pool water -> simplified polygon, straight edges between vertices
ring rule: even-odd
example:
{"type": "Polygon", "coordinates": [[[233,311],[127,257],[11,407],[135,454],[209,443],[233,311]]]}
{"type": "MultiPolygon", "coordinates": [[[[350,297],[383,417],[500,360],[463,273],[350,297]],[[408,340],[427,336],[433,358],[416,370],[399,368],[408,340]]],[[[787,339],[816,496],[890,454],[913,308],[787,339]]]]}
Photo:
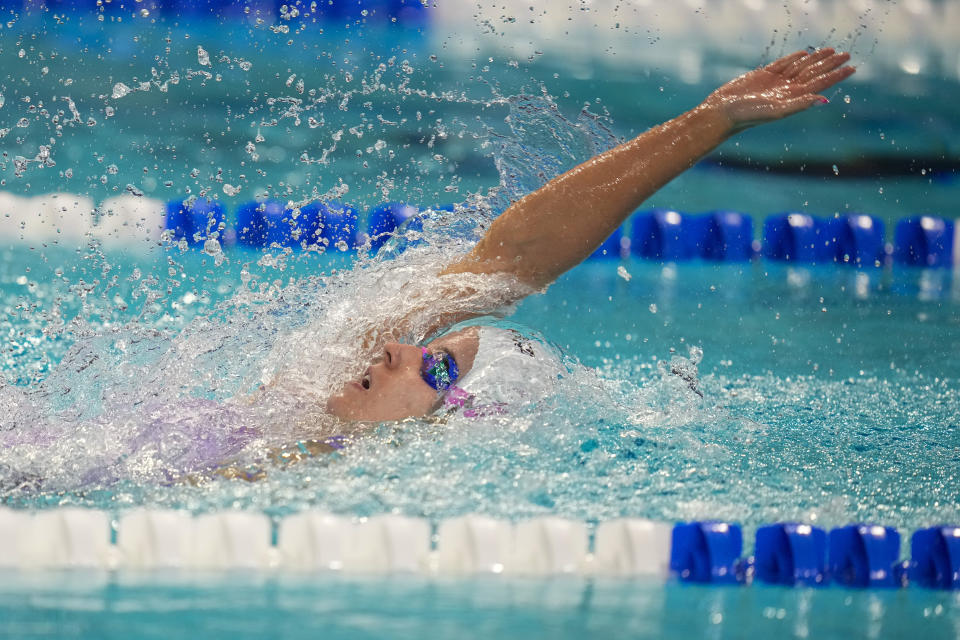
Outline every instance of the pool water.
{"type": "MultiPolygon", "coordinates": [[[[279,403],[270,411],[236,410],[261,432],[236,434],[233,414],[210,414],[211,403],[250,393],[284,353],[333,346],[349,329],[344,310],[389,314],[390,278],[442,264],[467,249],[484,226],[513,199],[577,162],[694,104],[717,83],[756,62],[718,55],[690,82],[653,65],[628,78],[611,62],[584,69],[560,55],[505,56],[482,47],[464,54],[448,36],[425,27],[374,28],[219,24],[204,20],[108,21],[13,12],[0,55],[9,72],[0,107],[15,125],[1,137],[0,190],[27,197],[53,191],[86,194],[98,202],[122,192],[165,200],[193,195],[217,197],[230,209],[264,195],[295,202],[342,198],[363,210],[390,199],[426,206],[467,202],[469,208],[433,218],[423,243],[391,258],[232,248],[217,256],[173,244],[106,245],[85,237],[78,247],[55,235],[38,239],[7,225],[0,240],[0,334],[5,338],[0,365],[0,504],[25,509],[81,504],[118,514],[140,506],[191,510],[254,509],[278,517],[310,508],[360,516],[392,512],[438,520],[473,512],[514,520],[550,514],[594,523],[623,515],[661,520],[725,519],[751,530],[764,523],[796,519],[826,528],[863,520],[895,526],[903,533],[941,522],[960,522],[960,359],[960,279],[948,270],[795,265],[762,261],[734,264],[596,260],[580,266],[494,324],[516,327],[550,345],[567,365],[557,392],[538,405],[480,419],[416,420],[370,426],[345,450],[283,468],[264,461],[264,449],[298,439],[297,405],[279,403]],[[264,468],[267,478],[253,483],[214,477],[194,485],[182,479],[224,461],[264,468]],[[702,399],[669,369],[695,370],[702,399]],[[224,456],[190,457],[200,442],[215,441],[224,456]],[[150,422],[141,406],[177,419],[150,422]]],[[[0,633],[16,636],[104,637],[184,634],[372,637],[462,633],[562,637],[597,635],[753,637],[759,635],[894,637],[910,632],[953,638],[960,628],[960,603],[954,594],[912,589],[876,592],[771,588],[713,589],[639,581],[364,578],[334,576],[39,573],[0,578],[0,633]]],[[[658,193],[648,204],[696,212],[724,208],[755,215],[797,210],[823,215],[863,210],[892,223],[914,212],[956,216],[959,84],[951,76],[893,73],[849,83],[831,95],[832,105],[739,137],[658,193]]],[[[330,351],[327,367],[351,360],[347,347],[330,351]]],[[[858,48],[868,67],[874,49],[858,48]]]]}
{"type": "MultiPolygon", "coordinates": [[[[244,506],[281,514],[313,506],[364,516],[391,510],[437,519],[475,512],[510,518],[549,514],[594,521],[623,516],[639,516],[670,521],[712,517],[738,521],[750,527],[773,520],[798,519],[829,527],[855,521],[878,521],[908,530],[960,518],[954,469],[960,459],[958,362],[946,356],[960,348],[958,299],[948,272],[800,267],[769,263],[717,264],[601,260],[580,266],[543,293],[524,301],[509,320],[548,341],[568,357],[569,377],[543,407],[519,408],[509,416],[476,421],[457,418],[444,425],[416,421],[381,426],[342,453],[271,472],[268,481],[252,484],[220,481],[201,487],[146,483],[136,474],[117,483],[83,482],[72,491],[69,480],[39,493],[9,489],[10,504],[46,504],[50,500],[108,508],[137,505],[205,508],[244,506]],[[697,360],[702,400],[666,370],[674,359],[697,360]]],[[[119,373],[106,385],[117,363],[135,356],[114,351],[102,353],[92,381],[60,371],[39,395],[53,397],[62,385],[105,399],[122,387],[156,375],[134,367],[132,381],[119,373]]],[[[192,310],[193,319],[172,323],[171,337],[184,322],[187,334],[223,313],[192,310]]],[[[195,368],[219,366],[251,340],[216,350],[216,362],[195,361],[195,368]]],[[[156,339],[156,349],[176,351],[173,337],[156,339]]],[[[40,366],[24,356],[23,377],[40,366]]],[[[82,423],[78,428],[90,438],[97,435],[82,423]]],[[[271,306],[265,313],[277,316],[283,307],[271,306]]],[[[283,298],[280,288],[264,298],[283,298]]],[[[87,350],[100,344],[88,338],[87,350]]]]}
{"type": "Polygon", "coordinates": [[[558,579],[548,581],[511,579],[435,580],[403,576],[368,578],[236,575],[189,580],[136,574],[116,576],[113,580],[55,575],[5,580],[0,592],[0,633],[13,637],[111,638],[198,635],[206,638],[257,637],[416,638],[427,630],[437,636],[487,637],[496,636],[546,638],[627,637],[675,639],[692,637],[751,638],[760,636],[882,638],[918,633],[930,638],[951,638],[957,634],[957,595],[948,592],[787,589],[756,585],[747,589],[715,588],[641,581],[558,579]]]}

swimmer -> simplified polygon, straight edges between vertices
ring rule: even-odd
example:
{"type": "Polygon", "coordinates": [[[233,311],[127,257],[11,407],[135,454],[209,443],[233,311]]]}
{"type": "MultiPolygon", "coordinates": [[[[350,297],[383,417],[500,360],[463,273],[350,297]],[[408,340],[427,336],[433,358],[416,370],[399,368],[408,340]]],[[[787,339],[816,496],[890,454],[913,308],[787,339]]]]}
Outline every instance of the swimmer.
{"type": "MultiPolygon", "coordinates": [[[[530,292],[540,291],[591,254],[644,201],[731,136],[750,127],[786,117],[827,101],[820,93],[855,73],[847,54],[825,48],[812,52],[798,51],[738,77],[715,90],[699,106],[569,170],[513,204],[495,220],[483,238],[466,256],[437,274],[438,279],[449,274],[506,274],[529,286],[530,292]]],[[[360,378],[347,384],[326,402],[328,412],[349,421],[382,421],[429,415],[444,405],[469,406],[474,399],[470,383],[481,359],[490,370],[487,343],[506,339],[495,329],[472,327],[448,333],[424,346],[389,342],[379,345],[380,354],[360,378]]],[[[480,315],[465,313],[431,319],[433,333],[480,315]]],[[[523,364],[524,348],[532,355],[533,346],[517,342],[516,357],[498,367],[500,375],[523,364]]],[[[406,327],[391,327],[383,335],[403,333],[406,327]]],[[[367,336],[377,343],[382,336],[367,336]]],[[[488,412],[492,405],[480,403],[488,412]]]]}

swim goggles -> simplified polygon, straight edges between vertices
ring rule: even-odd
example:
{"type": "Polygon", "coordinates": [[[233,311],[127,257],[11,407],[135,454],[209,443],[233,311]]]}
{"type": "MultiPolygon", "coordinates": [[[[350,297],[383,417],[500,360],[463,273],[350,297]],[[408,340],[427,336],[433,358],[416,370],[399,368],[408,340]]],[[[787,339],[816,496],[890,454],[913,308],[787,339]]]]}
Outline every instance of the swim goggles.
{"type": "Polygon", "coordinates": [[[422,353],[422,362],[420,370],[421,377],[431,387],[439,392],[447,391],[459,378],[458,366],[452,356],[444,351],[434,354],[430,353],[426,347],[421,347],[422,353]]]}

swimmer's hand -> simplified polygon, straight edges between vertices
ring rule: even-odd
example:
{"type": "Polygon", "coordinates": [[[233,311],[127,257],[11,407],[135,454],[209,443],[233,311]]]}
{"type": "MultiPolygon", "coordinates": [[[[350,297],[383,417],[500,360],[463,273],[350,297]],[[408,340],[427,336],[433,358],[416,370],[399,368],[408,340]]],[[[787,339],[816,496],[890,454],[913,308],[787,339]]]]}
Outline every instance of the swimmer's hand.
{"type": "Polygon", "coordinates": [[[728,118],[732,133],[758,124],[782,118],[806,109],[814,104],[829,102],[820,93],[855,73],[855,68],[845,64],[850,58],[849,53],[837,53],[831,48],[824,48],[812,53],[799,51],[749,72],[725,84],[711,94],[704,103],[704,107],[713,108],[728,118]]]}

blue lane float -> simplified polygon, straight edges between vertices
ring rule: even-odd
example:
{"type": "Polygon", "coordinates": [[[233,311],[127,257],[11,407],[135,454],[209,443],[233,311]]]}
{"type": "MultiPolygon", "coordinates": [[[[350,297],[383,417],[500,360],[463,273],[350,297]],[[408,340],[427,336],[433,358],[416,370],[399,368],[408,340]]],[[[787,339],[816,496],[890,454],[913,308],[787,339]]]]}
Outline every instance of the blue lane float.
{"type": "Polygon", "coordinates": [[[827,535],[824,530],[810,525],[795,523],[779,523],[758,528],[755,540],[754,575],[756,579],[769,584],[819,586],[825,584],[827,573],[827,535]]]}
{"type": "Polygon", "coordinates": [[[832,529],[829,535],[829,570],[832,579],[842,585],[853,587],[902,587],[902,568],[899,564],[900,536],[896,529],[877,525],[863,524],[856,524],[832,529]]]}
{"type": "Polygon", "coordinates": [[[787,213],[768,217],[764,220],[763,239],[763,256],[771,260],[807,263],[816,263],[818,256],[818,239],[819,235],[815,218],[807,214],[799,213],[787,213]]]}
{"type": "Polygon", "coordinates": [[[915,216],[898,221],[895,229],[893,261],[903,264],[930,267],[948,267],[953,263],[954,239],[954,221],[932,216],[915,216]]]}
{"type": "Polygon", "coordinates": [[[588,257],[591,259],[618,259],[623,257],[625,240],[623,234],[623,228],[618,228],[588,257]]]}
{"type": "Polygon", "coordinates": [[[687,254],[709,260],[736,262],[749,261],[753,256],[753,222],[751,217],[734,211],[719,210],[699,216],[686,217],[683,222],[685,235],[687,239],[687,254]]]}
{"type": "MultiPolygon", "coordinates": [[[[259,248],[268,246],[303,247],[318,245],[342,251],[353,251],[369,238],[373,254],[378,251],[397,228],[422,229],[422,211],[412,204],[397,202],[381,204],[367,212],[367,234],[359,234],[358,210],[346,204],[315,202],[293,209],[276,199],[246,203],[237,208],[235,229],[224,230],[225,209],[218,201],[201,198],[169,201],[166,206],[166,225],[176,239],[185,239],[192,245],[200,245],[214,231],[221,232],[220,241],[236,239],[242,245],[259,248]]],[[[749,215],[721,210],[694,217],[667,208],[635,213],[631,220],[629,238],[619,227],[589,258],[621,258],[631,254],[648,260],[675,261],[697,258],[722,261],[744,261],[754,258],[753,222],[749,215]]],[[[884,222],[875,216],[852,214],[823,219],[802,213],[785,213],[765,218],[761,253],[767,259],[811,264],[837,262],[865,266],[882,266],[888,259],[884,222]]],[[[898,221],[892,250],[895,263],[931,267],[951,266],[956,260],[956,226],[953,221],[932,216],[918,216],[898,221]]],[[[453,204],[436,207],[435,211],[454,211],[453,204]]]]}
{"type": "Polygon", "coordinates": [[[408,221],[414,218],[419,212],[418,208],[410,204],[398,202],[381,204],[368,212],[367,231],[371,244],[370,253],[375,253],[387,242],[394,231],[408,221]]]}
{"type": "Polygon", "coordinates": [[[327,250],[334,250],[342,252],[355,250],[358,245],[358,213],[357,209],[347,204],[336,202],[325,203],[318,201],[307,206],[316,208],[320,226],[318,232],[319,244],[326,246],[327,250]]]}
{"type": "Polygon", "coordinates": [[[320,245],[330,250],[348,251],[357,247],[358,212],[351,206],[339,203],[325,203],[318,201],[299,207],[289,208],[282,202],[274,200],[242,204],[237,212],[236,235],[239,244],[251,247],[264,247],[275,246],[295,248],[320,245]]]}
{"type": "Polygon", "coordinates": [[[879,218],[862,214],[849,214],[816,221],[819,236],[816,241],[818,262],[829,262],[848,263],[860,266],[881,266],[885,259],[885,226],[879,218]]]}
{"type": "Polygon", "coordinates": [[[688,259],[691,255],[684,231],[684,216],[675,210],[665,209],[655,209],[648,212],[641,212],[634,215],[631,222],[631,251],[642,258],[669,261],[676,261],[688,259]]]}
{"type": "Polygon", "coordinates": [[[245,203],[238,208],[236,220],[236,237],[239,244],[250,247],[262,247],[268,245],[268,229],[274,226],[278,228],[273,234],[279,234],[279,227],[284,217],[285,207],[284,203],[274,200],[266,200],[245,203]]]}
{"type": "Polygon", "coordinates": [[[213,233],[219,233],[225,219],[224,207],[217,201],[204,198],[195,198],[183,200],[173,200],[167,203],[165,223],[167,229],[172,231],[174,239],[185,239],[192,246],[202,245],[205,240],[213,233]]]}
{"type": "Polygon", "coordinates": [[[839,239],[837,256],[839,261],[852,263],[859,266],[881,266],[886,258],[885,235],[885,224],[877,217],[864,214],[849,214],[844,217],[840,218],[843,222],[841,235],[839,239]]]}
{"type": "Polygon", "coordinates": [[[908,571],[910,582],[927,588],[960,590],[960,526],[938,526],[915,531],[911,539],[911,559],[908,571]]]}
{"type": "Polygon", "coordinates": [[[737,584],[739,581],[737,569],[742,551],[742,531],[739,525],[721,522],[705,522],[680,523],[673,528],[671,542],[669,570],[683,581],[688,582],[719,584],[737,584]]]}

